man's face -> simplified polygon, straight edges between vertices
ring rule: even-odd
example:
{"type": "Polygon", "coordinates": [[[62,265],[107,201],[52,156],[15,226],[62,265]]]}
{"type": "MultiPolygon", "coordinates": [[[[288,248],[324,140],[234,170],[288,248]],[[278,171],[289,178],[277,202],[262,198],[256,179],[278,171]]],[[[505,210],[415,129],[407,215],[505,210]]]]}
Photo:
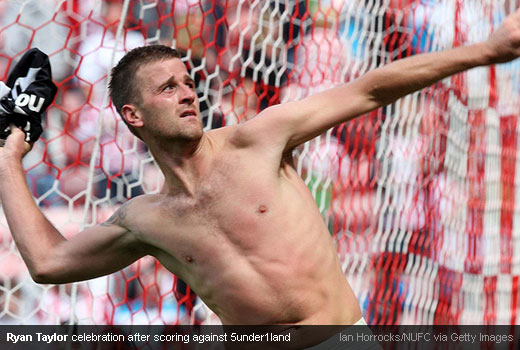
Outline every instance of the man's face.
{"type": "Polygon", "coordinates": [[[175,58],[153,62],[139,67],[137,77],[138,88],[141,92],[141,101],[137,108],[143,119],[143,130],[153,136],[191,140],[201,139],[202,133],[202,123],[200,115],[199,104],[194,82],[188,73],[184,64],[180,59],[175,58]]]}

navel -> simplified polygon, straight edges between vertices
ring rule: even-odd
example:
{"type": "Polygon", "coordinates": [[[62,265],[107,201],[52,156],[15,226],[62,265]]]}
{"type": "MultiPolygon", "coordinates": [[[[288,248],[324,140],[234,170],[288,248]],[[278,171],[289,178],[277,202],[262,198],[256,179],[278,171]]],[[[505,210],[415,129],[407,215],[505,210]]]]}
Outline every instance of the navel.
{"type": "Polygon", "coordinates": [[[257,210],[258,213],[261,214],[265,214],[267,211],[267,206],[262,204],[261,206],[260,204],[257,210]]]}

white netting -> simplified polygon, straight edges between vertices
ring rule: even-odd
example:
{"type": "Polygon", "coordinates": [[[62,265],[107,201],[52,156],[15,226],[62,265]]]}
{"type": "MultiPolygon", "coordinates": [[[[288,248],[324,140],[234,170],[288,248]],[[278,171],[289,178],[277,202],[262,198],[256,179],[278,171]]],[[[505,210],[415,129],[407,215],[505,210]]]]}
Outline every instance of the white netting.
{"type": "MultiPolygon", "coordinates": [[[[377,67],[403,57],[482,40],[517,5],[516,1],[392,0],[339,1],[297,0],[175,0],[88,1],[70,0],[11,0],[0,2],[0,78],[5,79],[9,68],[28,47],[38,47],[49,54],[59,93],[44,122],[44,135],[24,161],[29,184],[42,211],[67,237],[104,220],[126,199],[141,193],[157,193],[163,178],[144,145],[131,135],[106,99],[106,73],[132,47],[156,42],[179,48],[197,83],[206,129],[245,121],[269,105],[301,98],[343,82],[348,82],[377,67]]],[[[356,292],[368,323],[516,323],[518,306],[519,244],[517,165],[517,124],[519,85],[518,62],[488,68],[480,68],[448,79],[332,130],[297,149],[297,168],[315,197],[336,242],[345,273],[356,292]]],[[[148,257],[113,275],[81,283],[58,286],[44,286],[33,284],[2,219],[0,234],[0,323],[163,324],[219,322],[184,284],[148,257]]]]}

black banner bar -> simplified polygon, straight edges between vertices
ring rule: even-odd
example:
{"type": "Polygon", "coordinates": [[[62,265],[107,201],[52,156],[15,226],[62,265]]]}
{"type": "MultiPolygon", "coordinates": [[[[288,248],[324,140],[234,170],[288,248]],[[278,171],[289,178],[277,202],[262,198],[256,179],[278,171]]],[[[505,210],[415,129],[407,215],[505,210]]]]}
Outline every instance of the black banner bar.
{"type": "Polygon", "coordinates": [[[0,326],[0,349],[15,350],[77,349],[92,350],[174,350],[223,349],[229,350],[242,349],[252,350],[287,349],[337,350],[344,349],[520,349],[520,326],[349,326],[183,326],[65,326],[0,326]]]}

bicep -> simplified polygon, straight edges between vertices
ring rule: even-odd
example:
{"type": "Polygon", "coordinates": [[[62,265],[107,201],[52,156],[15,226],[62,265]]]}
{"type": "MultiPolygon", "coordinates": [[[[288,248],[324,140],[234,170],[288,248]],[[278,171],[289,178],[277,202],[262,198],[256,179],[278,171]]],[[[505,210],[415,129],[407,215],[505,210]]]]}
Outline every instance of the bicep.
{"type": "Polygon", "coordinates": [[[79,233],[68,240],[60,242],[55,248],[44,272],[45,276],[41,277],[45,283],[65,283],[89,279],[112,273],[119,270],[145,255],[144,249],[139,239],[132,233],[125,228],[114,223],[108,222],[88,229],[79,233]]]}
{"type": "Polygon", "coordinates": [[[319,93],[298,101],[289,102],[271,107],[263,111],[258,117],[251,120],[238,128],[244,139],[258,141],[265,140],[265,145],[278,146],[284,151],[290,150],[299,145],[323,133],[332,127],[350,120],[380,106],[372,100],[362,82],[356,81],[319,93]]]}
{"type": "Polygon", "coordinates": [[[293,148],[323,133],[329,129],[335,126],[348,121],[372,110],[380,106],[372,99],[367,89],[362,81],[356,81],[351,83],[342,85],[319,93],[308,97],[302,100],[291,103],[283,113],[285,115],[290,115],[289,125],[285,131],[288,135],[287,148],[293,148]]]}

